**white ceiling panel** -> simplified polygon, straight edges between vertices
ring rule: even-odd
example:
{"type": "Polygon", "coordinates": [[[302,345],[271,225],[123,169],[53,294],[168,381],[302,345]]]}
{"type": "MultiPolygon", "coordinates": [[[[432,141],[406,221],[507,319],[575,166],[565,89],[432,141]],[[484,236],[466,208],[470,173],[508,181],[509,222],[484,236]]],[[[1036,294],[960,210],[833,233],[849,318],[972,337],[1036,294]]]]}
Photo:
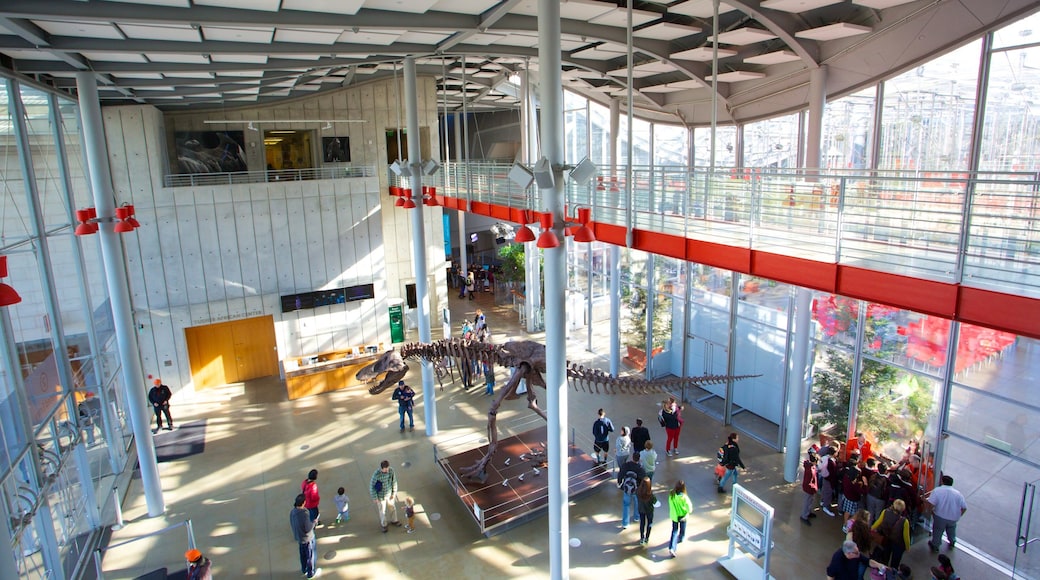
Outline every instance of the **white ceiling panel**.
{"type": "Polygon", "coordinates": [[[257,78],[263,76],[263,71],[257,70],[250,70],[248,71],[221,71],[217,73],[218,77],[236,77],[257,78]]]}
{"type": "MultiPolygon", "coordinates": [[[[742,46],[776,38],[778,37],[769,30],[751,27],[744,27],[719,34],[719,43],[742,46]]],[[[714,37],[708,37],[708,42],[714,42],[714,37]]]]}
{"type": "Polygon", "coordinates": [[[282,0],[194,0],[194,5],[199,6],[210,6],[251,10],[277,11],[282,0]]]}
{"type": "Polygon", "coordinates": [[[140,72],[130,72],[126,73],[112,73],[113,77],[121,78],[140,79],[146,79],[161,80],[166,77],[158,73],[140,72]]]}
{"type": "Polygon", "coordinates": [[[268,59],[267,55],[257,54],[215,54],[210,55],[212,62],[237,63],[260,64],[265,64],[268,59]]]}
{"type": "MultiPolygon", "coordinates": [[[[764,78],[766,75],[760,72],[746,71],[730,71],[718,75],[718,82],[723,83],[727,83],[764,78]]],[[[708,75],[705,79],[706,82],[712,82],[714,75],[708,75]]]]}
{"type": "MultiPolygon", "coordinates": [[[[537,35],[526,34],[522,33],[512,33],[494,41],[493,44],[510,46],[531,47],[537,46],[538,42],[537,35]]],[[[561,49],[564,50],[569,50],[562,46],[563,42],[561,39],[561,49]]]]}
{"type": "Polygon", "coordinates": [[[692,89],[703,88],[704,84],[698,80],[692,79],[688,79],[686,80],[669,83],[668,82],[668,86],[672,87],[676,87],[682,89],[692,89]]]}
{"type": "Polygon", "coordinates": [[[189,42],[201,42],[202,38],[197,27],[186,25],[155,26],[153,25],[120,23],[119,27],[127,37],[137,39],[162,40],[189,42]]]}
{"type": "Polygon", "coordinates": [[[406,32],[397,38],[397,42],[408,43],[436,45],[451,36],[446,33],[418,32],[406,32]]]}
{"type": "MultiPolygon", "coordinates": [[[[633,69],[633,78],[643,78],[663,73],[674,71],[674,67],[659,61],[655,61],[636,65],[633,69]]],[[[612,77],[627,77],[627,67],[615,70],[608,73],[612,77]]]]}
{"type": "Polygon", "coordinates": [[[183,71],[173,73],[164,73],[163,76],[168,79],[184,78],[188,78],[209,79],[213,78],[213,74],[208,72],[198,71],[193,72],[183,71]]]}
{"type": "Polygon", "coordinates": [[[761,7],[785,12],[798,13],[807,11],[842,2],[845,0],[766,0],[761,3],[761,7]]]}
{"type": "Polygon", "coordinates": [[[627,54],[627,47],[619,44],[607,42],[592,48],[583,49],[573,52],[572,56],[585,59],[607,60],[627,54]]]}
{"type": "Polygon", "coordinates": [[[414,13],[421,14],[426,12],[432,8],[437,2],[437,0],[366,0],[363,6],[367,9],[414,13]]]}
{"type": "Polygon", "coordinates": [[[142,54],[135,53],[101,52],[83,51],[79,53],[92,61],[101,62],[117,62],[140,63],[148,62],[142,54]]]}
{"type": "Polygon", "coordinates": [[[482,45],[486,46],[504,39],[508,35],[493,33],[479,33],[479,32],[469,36],[465,41],[466,44],[482,45]]]}
{"type": "Polygon", "coordinates": [[[266,44],[272,41],[274,33],[274,28],[265,28],[225,27],[203,26],[202,31],[203,35],[206,40],[237,42],[262,43],[266,44]]]}
{"type": "Polygon", "coordinates": [[[275,31],[274,40],[278,42],[304,43],[330,45],[337,41],[342,31],[332,30],[298,29],[289,29],[279,28],[275,31]]]}
{"type": "Polygon", "coordinates": [[[765,65],[769,65],[795,61],[800,60],[799,56],[793,52],[788,50],[781,50],[746,58],[742,61],[749,64],[765,65]]]}
{"type": "MultiPolygon", "coordinates": [[[[713,58],[713,48],[710,46],[705,46],[674,53],[670,57],[674,59],[697,61],[711,61],[713,58]]],[[[718,58],[726,58],[736,55],[737,51],[728,49],[718,48],[718,58]]]]}
{"type": "Polygon", "coordinates": [[[895,6],[909,3],[916,0],[852,0],[853,4],[859,5],[878,10],[886,9],[895,6]]]}
{"type": "Polygon", "coordinates": [[[826,41],[871,33],[871,27],[841,22],[825,26],[801,31],[794,34],[798,38],[802,38],[820,41],[826,41]]]}
{"type": "Polygon", "coordinates": [[[37,25],[51,35],[110,39],[124,39],[123,33],[114,25],[107,23],[99,23],[64,21],[32,20],[37,25]]]}
{"type": "Polygon", "coordinates": [[[190,7],[190,0],[109,0],[107,1],[116,2],[138,4],[142,4],[154,6],[183,7],[190,7]]]}
{"type": "Polygon", "coordinates": [[[145,53],[150,62],[177,63],[200,64],[210,64],[209,59],[205,56],[200,54],[182,53],[145,53]]]}
{"type": "Polygon", "coordinates": [[[360,8],[364,5],[364,0],[282,0],[281,7],[282,10],[295,10],[351,15],[355,15],[360,8]]]}
{"type": "Polygon", "coordinates": [[[433,5],[432,10],[437,11],[475,15],[481,14],[499,4],[498,0],[439,0],[433,5]]]}
{"type": "Polygon", "coordinates": [[[682,88],[676,87],[669,84],[664,84],[660,85],[656,85],[644,87],[640,89],[642,92],[649,93],[666,93],[677,92],[683,90],[682,88]]]}
{"type": "Polygon", "coordinates": [[[697,27],[688,26],[667,22],[661,22],[633,32],[633,36],[641,38],[648,38],[662,40],[671,40],[699,33],[701,29],[697,27]]]}
{"type": "MultiPolygon", "coordinates": [[[[711,18],[714,13],[714,9],[713,0],[688,0],[688,1],[668,8],[668,12],[676,14],[680,14],[698,18],[711,18]]],[[[733,11],[733,7],[721,1],[719,8],[719,14],[723,14],[733,11]]]]}
{"type": "MultiPolygon", "coordinates": [[[[627,9],[623,8],[616,8],[608,12],[592,18],[590,21],[594,24],[627,27],[628,23],[627,9]]],[[[632,9],[632,22],[633,26],[639,26],[658,19],[663,15],[655,12],[637,9],[632,9]]]]}
{"type": "Polygon", "coordinates": [[[375,45],[388,46],[394,43],[399,36],[396,34],[389,34],[382,32],[376,32],[364,30],[359,30],[357,33],[352,30],[345,30],[339,37],[338,42],[361,44],[371,44],[375,45]]]}
{"type": "Polygon", "coordinates": [[[55,61],[62,61],[62,59],[51,51],[43,50],[30,50],[8,49],[2,49],[0,51],[13,59],[20,60],[55,61]]]}

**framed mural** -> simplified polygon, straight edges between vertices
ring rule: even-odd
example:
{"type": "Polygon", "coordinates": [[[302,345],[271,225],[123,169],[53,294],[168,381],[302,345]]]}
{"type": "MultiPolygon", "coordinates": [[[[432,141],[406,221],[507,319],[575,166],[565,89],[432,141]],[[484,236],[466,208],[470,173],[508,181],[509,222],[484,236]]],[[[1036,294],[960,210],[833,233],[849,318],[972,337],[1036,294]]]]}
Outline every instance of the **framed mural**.
{"type": "Polygon", "coordinates": [[[349,162],[350,158],[349,137],[342,136],[340,137],[322,137],[322,141],[323,161],[327,163],[344,162],[349,162]]]}
{"type": "Polygon", "coordinates": [[[178,173],[186,174],[236,172],[248,170],[244,148],[244,131],[191,131],[189,132],[175,132],[174,137],[176,152],[176,164],[173,168],[178,173]]]}

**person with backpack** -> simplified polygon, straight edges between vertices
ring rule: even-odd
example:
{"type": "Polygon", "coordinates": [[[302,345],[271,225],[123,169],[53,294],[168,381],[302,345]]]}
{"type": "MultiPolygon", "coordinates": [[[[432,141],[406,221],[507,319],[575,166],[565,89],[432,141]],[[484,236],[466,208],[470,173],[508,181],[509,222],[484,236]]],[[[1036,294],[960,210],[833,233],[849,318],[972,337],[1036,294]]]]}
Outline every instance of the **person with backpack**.
{"type": "Polygon", "coordinates": [[[593,448],[597,465],[606,463],[609,451],[609,434],[615,430],[610,419],[606,417],[604,410],[600,407],[597,418],[594,422],[592,430],[594,441],[593,448]]]}
{"type": "Polygon", "coordinates": [[[886,467],[882,464],[876,464],[874,470],[870,469],[875,461],[873,458],[867,461],[868,468],[867,473],[868,489],[865,498],[865,507],[871,515],[871,521],[875,521],[880,516],[881,512],[887,504],[888,480],[886,473],[886,467]]]}
{"type": "Polygon", "coordinates": [[[618,487],[622,492],[622,519],[621,528],[625,529],[629,523],[631,513],[631,519],[638,521],[639,517],[636,495],[639,484],[647,476],[639,460],[639,453],[635,452],[619,469],[617,480],[618,487]]]}
{"type": "Polygon", "coordinates": [[[817,517],[813,512],[813,507],[819,487],[817,469],[818,457],[814,449],[809,449],[806,460],[803,463],[803,471],[802,490],[805,495],[802,511],[800,517],[803,524],[812,526],[811,518],[817,517]]]}
{"type": "Polygon", "coordinates": [[[911,541],[909,521],[906,514],[906,505],[904,501],[896,499],[889,508],[884,509],[871,527],[881,535],[881,543],[873,558],[894,568],[899,568],[904,552],[909,549],[911,541]]]}
{"type": "Polygon", "coordinates": [[[376,505],[379,515],[380,526],[383,533],[388,531],[386,515],[388,511],[391,515],[390,523],[396,526],[401,526],[397,513],[396,502],[396,497],[398,490],[398,485],[395,473],[388,460],[382,460],[379,468],[374,472],[370,481],[370,497],[376,505]]]}
{"type": "Polygon", "coordinates": [[[723,457],[721,463],[727,470],[725,475],[719,483],[717,489],[718,493],[724,493],[726,483],[732,478],[734,484],[738,482],[737,468],[747,469],[740,457],[740,449],[738,443],[738,434],[734,432],[729,434],[727,441],[722,447],[723,457]]]}
{"type": "Polygon", "coordinates": [[[821,495],[820,500],[821,510],[829,516],[834,518],[835,514],[831,509],[835,503],[835,493],[836,487],[835,482],[838,470],[837,462],[834,458],[835,452],[835,448],[830,446],[825,446],[820,449],[820,458],[818,462],[818,480],[820,485],[821,495]]]}
{"type": "Polygon", "coordinates": [[[845,523],[857,512],[862,508],[863,498],[868,488],[868,481],[859,466],[859,456],[854,454],[849,457],[848,463],[842,473],[842,497],[841,508],[845,523]]]}
{"type": "Polygon", "coordinates": [[[678,543],[684,542],[687,522],[686,518],[693,508],[692,503],[686,492],[686,486],[684,480],[678,480],[669,495],[669,513],[672,524],[672,531],[669,546],[669,553],[672,558],[676,558],[676,551],[678,543]]]}

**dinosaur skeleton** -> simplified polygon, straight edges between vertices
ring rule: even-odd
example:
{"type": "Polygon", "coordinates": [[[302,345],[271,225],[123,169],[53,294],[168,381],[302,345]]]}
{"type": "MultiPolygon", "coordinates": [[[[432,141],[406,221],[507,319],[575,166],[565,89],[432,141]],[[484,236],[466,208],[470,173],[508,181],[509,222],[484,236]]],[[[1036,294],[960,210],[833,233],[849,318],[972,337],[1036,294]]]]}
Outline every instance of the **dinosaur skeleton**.
{"type": "MultiPolygon", "coordinates": [[[[510,341],[503,344],[493,344],[456,338],[451,338],[430,343],[413,343],[386,352],[372,363],[357,372],[356,378],[364,382],[371,381],[386,373],[378,383],[369,389],[370,394],[379,394],[402,379],[409,370],[406,360],[411,359],[440,364],[447,358],[451,358],[456,366],[471,365],[477,362],[512,368],[512,373],[505,386],[492,403],[488,413],[488,451],[483,458],[461,472],[462,476],[482,481],[486,478],[486,467],[497,449],[498,437],[496,424],[498,409],[504,400],[514,400],[522,397],[516,392],[521,380],[526,380],[528,387],[526,394],[529,409],[547,421],[546,413],[539,407],[533,386],[545,387],[546,356],[544,345],[533,341],[510,341]]],[[[751,377],[756,375],[707,375],[696,377],[670,377],[652,380],[614,376],[600,370],[567,361],[566,375],[571,386],[582,392],[612,395],[619,394],[630,395],[667,394],[686,387],[724,383],[751,377]]]]}

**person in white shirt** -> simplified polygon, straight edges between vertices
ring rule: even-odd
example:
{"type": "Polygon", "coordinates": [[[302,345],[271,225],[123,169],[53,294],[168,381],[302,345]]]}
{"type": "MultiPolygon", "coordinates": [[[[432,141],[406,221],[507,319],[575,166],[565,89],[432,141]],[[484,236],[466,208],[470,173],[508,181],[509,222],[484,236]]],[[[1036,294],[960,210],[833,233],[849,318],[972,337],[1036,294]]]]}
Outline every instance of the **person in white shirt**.
{"type": "Polygon", "coordinates": [[[967,505],[963,495],[953,487],[953,477],[944,474],[941,479],[941,485],[930,492],[927,498],[927,503],[931,506],[932,516],[932,536],[928,546],[934,552],[938,552],[944,534],[945,532],[950,549],[954,548],[956,540],[956,526],[958,521],[966,511],[967,505]]]}

